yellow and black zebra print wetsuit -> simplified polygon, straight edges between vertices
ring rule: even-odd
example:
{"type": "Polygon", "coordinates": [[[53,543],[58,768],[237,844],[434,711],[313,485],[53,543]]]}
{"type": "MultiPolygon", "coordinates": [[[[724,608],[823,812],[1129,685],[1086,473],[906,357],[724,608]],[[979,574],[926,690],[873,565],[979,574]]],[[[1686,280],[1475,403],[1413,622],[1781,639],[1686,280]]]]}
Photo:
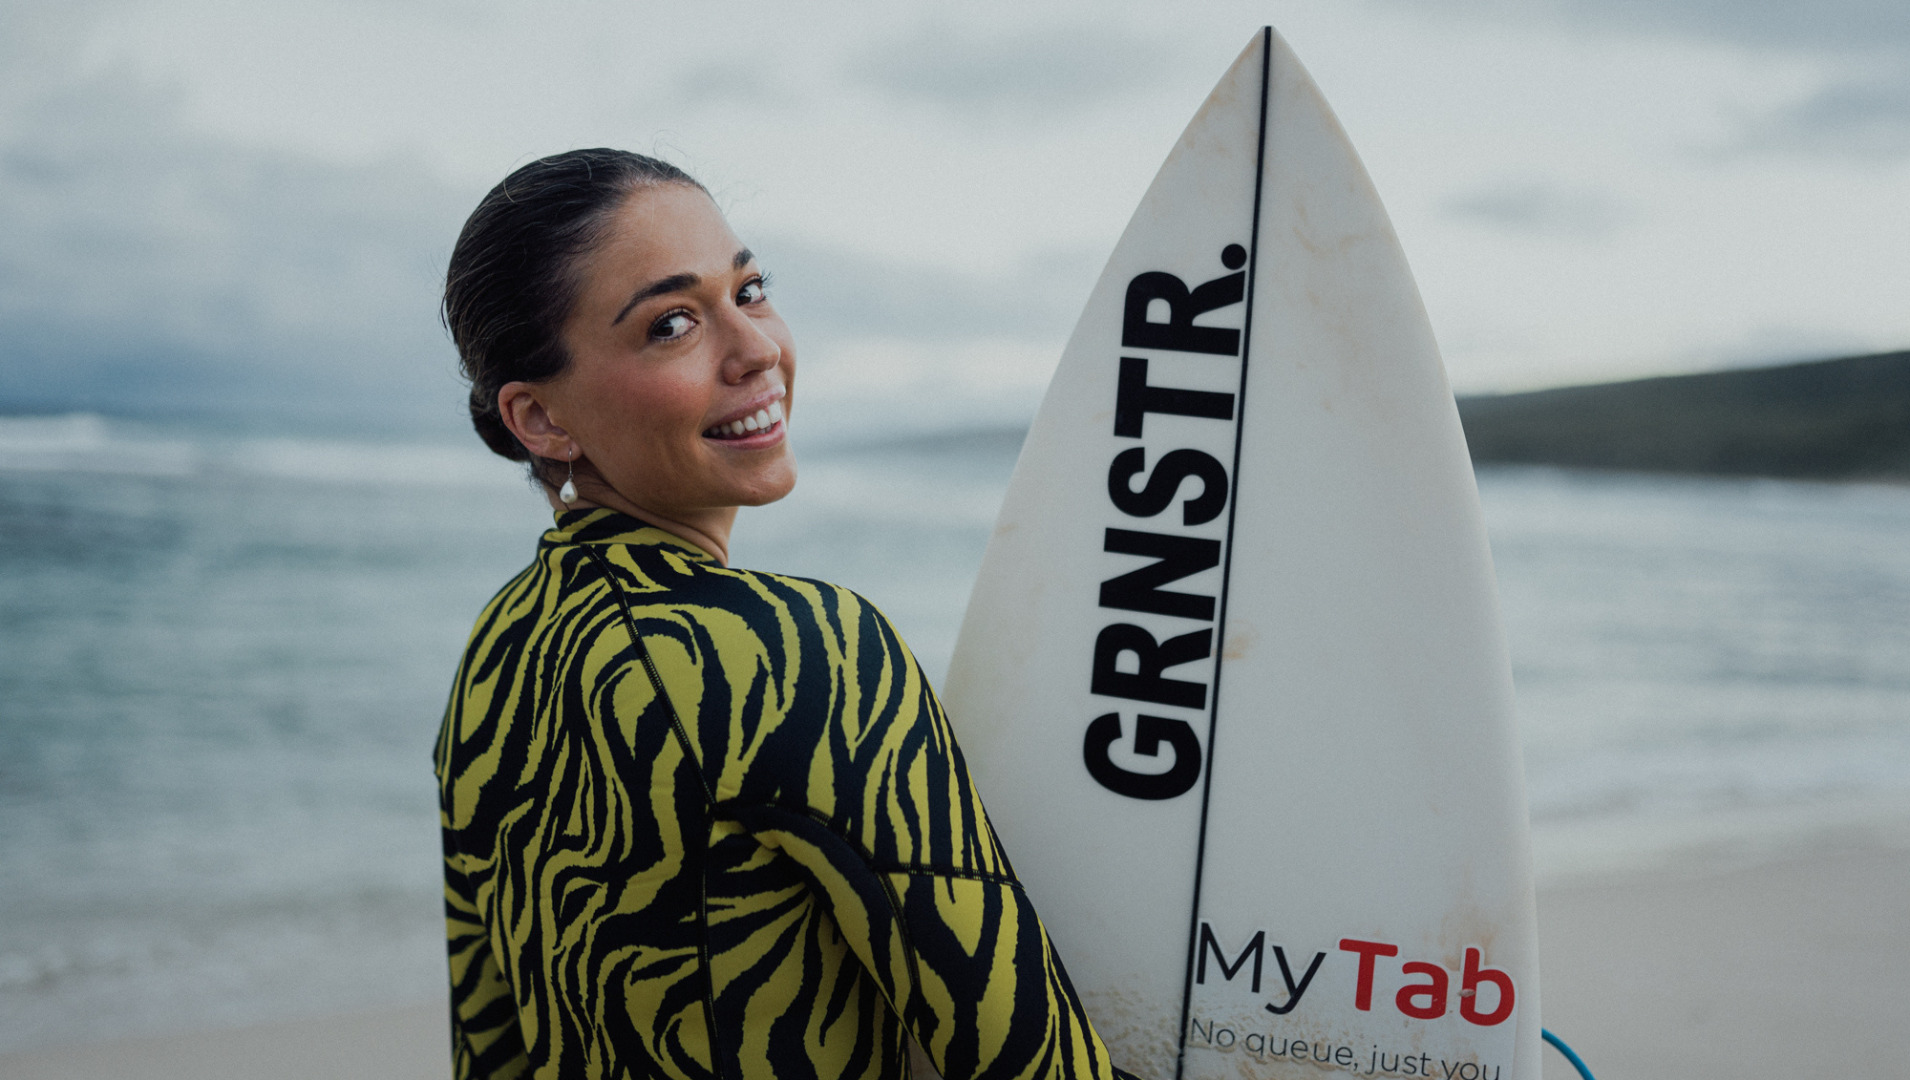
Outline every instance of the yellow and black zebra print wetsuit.
{"type": "Polygon", "coordinates": [[[456,1077],[889,1078],[908,1074],[905,1033],[913,1033],[947,1079],[1116,1075],[983,812],[938,701],[885,617],[852,592],[819,582],[725,568],[680,539],[609,510],[561,512],[533,562],[491,601],[477,623],[458,675],[436,753],[443,818],[456,1077]]]}

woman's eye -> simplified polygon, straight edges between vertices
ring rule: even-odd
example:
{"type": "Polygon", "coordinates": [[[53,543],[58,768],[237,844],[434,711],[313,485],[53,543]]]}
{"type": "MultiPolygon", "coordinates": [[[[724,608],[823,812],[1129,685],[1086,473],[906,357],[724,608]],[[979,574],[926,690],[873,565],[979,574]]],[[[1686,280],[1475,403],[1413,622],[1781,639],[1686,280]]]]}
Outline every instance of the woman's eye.
{"type": "Polygon", "coordinates": [[[694,321],[688,313],[683,311],[672,311],[659,318],[650,327],[650,338],[657,340],[674,340],[687,334],[694,325],[694,321]]]}
{"type": "Polygon", "coordinates": [[[768,275],[763,275],[745,283],[738,293],[736,299],[739,306],[747,306],[767,300],[768,275]]]}

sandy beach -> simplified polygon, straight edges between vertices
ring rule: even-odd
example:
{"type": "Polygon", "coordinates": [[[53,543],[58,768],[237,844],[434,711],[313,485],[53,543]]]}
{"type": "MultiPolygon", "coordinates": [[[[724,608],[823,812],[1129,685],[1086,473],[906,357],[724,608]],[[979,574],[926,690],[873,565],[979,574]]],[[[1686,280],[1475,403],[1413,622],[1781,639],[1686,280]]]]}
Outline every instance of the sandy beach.
{"type": "MultiPolygon", "coordinates": [[[[1544,1024],[1576,1047],[1601,1079],[1794,1077],[1901,1078],[1909,1071],[1910,1037],[1903,1024],[1903,1002],[1910,997],[1910,852],[1875,848],[1807,856],[1750,868],[1669,872],[1583,883],[1540,892],[1544,1024]]],[[[1548,1050],[1545,1080],[1567,1080],[1576,1074],[1548,1050]]]]}
{"type": "MultiPolygon", "coordinates": [[[[1817,1076],[1853,1080],[1894,1080],[1904,1075],[1910,1040],[1901,1019],[1902,1002],[1910,998],[1910,851],[1872,846],[1806,854],[1760,865],[1722,868],[1707,864],[1577,881],[1543,890],[1540,895],[1545,1024],[1577,1047],[1602,1080],[1691,1080],[1817,1076]]],[[[288,1021],[240,1029],[41,1050],[0,1057],[2,1080],[423,1080],[448,1076],[443,1004],[429,1002],[372,1013],[288,1021]]],[[[1572,1069],[1548,1049],[1544,1080],[1571,1080],[1572,1069]]]]}
{"type": "Polygon", "coordinates": [[[283,1021],[230,1030],[195,1032],[44,1050],[0,1056],[0,1077],[4,1080],[303,1080],[439,1080],[449,1075],[446,1005],[436,1002],[366,1013],[283,1021]]]}

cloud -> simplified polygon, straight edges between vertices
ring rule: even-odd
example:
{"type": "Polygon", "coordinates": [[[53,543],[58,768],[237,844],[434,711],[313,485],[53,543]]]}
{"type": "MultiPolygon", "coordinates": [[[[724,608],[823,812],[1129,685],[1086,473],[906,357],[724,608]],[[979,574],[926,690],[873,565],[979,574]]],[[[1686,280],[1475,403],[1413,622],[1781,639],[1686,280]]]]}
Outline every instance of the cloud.
{"type": "MultiPolygon", "coordinates": [[[[255,144],[195,126],[186,88],[126,66],[79,64],[82,43],[62,27],[64,59],[49,60],[19,94],[0,97],[0,334],[0,410],[95,410],[119,414],[211,416],[269,422],[304,415],[315,423],[428,424],[447,429],[462,422],[453,351],[435,317],[444,264],[461,221],[482,192],[459,188],[403,156],[352,164],[255,144]]],[[[889,260],[787,234],[750,239],[779,277],[777,299],[816,361],[869,353],[875,342],[903,343],[905,358],[1013,339],[1057,354],[1102,253],[1056,250],[1011,262],[998,273],[965,274],[933,259],[889,260]]],[[[777,94],[778,76],[744,67],[692,69],[679,84],[689,95],[777,94]]],[[[1080,89],[1037,91],[1024,85],[1016,92],[1055,102],[1080,89]]]]}
{"type": "Polygon", "coordinates": [[[1435,5],[1413,4],[1416,9],[1434,6],[1505,22],[1552,22],[1632,34],[1667,34],[1791,52],[1910,49],[1910,5],[1898,0],[1817,0],[1811,4],[1790,0],[1443,0],[1435,5]]]}
{"type": "Polygon", "coordinates": [[[1910,67],[1894,65],[1873,75],[1834,79],[1798,100],[1765,115],[1744,122],[1729,149],[1733,151],[1770,152],[1888,161],[1910,156],[1910,67]]]}
{"type": "Polygon", "coordinates": [[[1619,28],[1664,31],[1755,46],[1791,50],[1807,49],[1868,50],[1880,47],[1910,48],[1910,5],[1898,0],[1815,0],[1809,4],[1789,0],[1564,0],[1557,6],[1567,16],[1585,22],[1619,28]]]}
{"type": "Polygon", "coordinates": [[[1451,196],[1441,206],[1452,217],[1512,232],[1585,238],[1605,237],[1622,228],[1631,215],[1622,202],[1595,190],[1565,188],[1547,181],[1510,179],[1451,196]]]}
{"type": "Polygon", "coordinates": [[[1831,64],[1819,86],[1798,100],[1743,123],[1729,146],[1731,150],[1886,160],[1910,155],[1910,4],[1899,0],[1818,0],[1812,4],[1784,0],[1562,0],[1561,9],[1569,18],[1592,25],[1678,35],[1782,53],[1815,55],[1831,64]]]}
{"type": "Polygon", "coordinates": [[[760,108],[764,107],[787,108],[801,103],[806,95],[772,65],[759,57],[745,60],[730,60],[693,66],[678,74],[670,83],[674,98],[684,103],[697,106],[744,105],[760,108]]]}
{"type": "Polygon", "coordinates": [[[858,53],[849,63],[848,75],[880,92],[943,107],[962,114],[1012,114],[1017,120],[1059,119],[1148,84],[1171,65],[1171,57],[1162,54],[1167,45],[1099,26],[1044,29],[1018,33],[942,25],[926,27],[912,36],[858,53]]]}
{"type": "MultiPolygon", "coordinates": [[[[321,423],[428,423],[443,429],[462,423],[454,354],[435,317],[444,264],[462,218],[481,193],[455,189],[404,159],[345,165],[205,135],[184,122],[181,94],[122,72],[108,72],[65,84],[12,114],[11,133],[0,141],[0,340],[0,410],[88,409],[123,414],[253,416],[263,422],[298,414],[321,423]]],[[[777,279],[775,294],[812,363],[867,353],[872,342],[915,343],[897,354],[904,366],[943,350],[1013,339],[1057,355],[1104,252],[1050,250],[1011,263],[995,274],[966,274],[929,260],[885,260],[835,244],[788,235],[749,238],[777,279]]]]}
{"type": "Polygon", "coordinates": [[[1014,337],[1058,343],[1065,338],[1093,280],[1098,255],[1086,252],[1051,252],[1020,261],[997,275],[968,275],[928,262],[887,261],[839,247],[791,237],[752,238],[751,243],[772,275],[776,304],[799,334],[808,333],[834,342],[858,338],[912,338],[952,344],[1014,337]]]}
{"type": "Polygon", "coordinates": [[[0,408],[85,408],[138,413],[304,413],[341,420],[454,414],[457,399],[450,348],[434,318],[442,268],[459,222],[477,194],[455,191],[401,159],[351,167],[237,144],[195,132],[184,122],[181,96],[171,88],[111,69],[53,81],[40,94],[10,103],[0,141],[0,337],[0,408]]]}
{"type": "MultiPolygon", "coordinates": [[[[1734,131],[1701,156],[1756,154],[1826,156],[1888,162],[1910,156],[1910,4],[1900,0],[1821,0],[1809,4],[1786,0],[1437,0],[1411,8],[1417,14],[1430,9],[1509,25],[1543,26],[1629,38],[1676,38],[1705,45],[1725,46],[1798,61],[1817,72],[1817,86],[1787,104],[1736,120],[1734,131]]],[[[1381,0],[1397,9],[1399,0],[1381,0]]]]}

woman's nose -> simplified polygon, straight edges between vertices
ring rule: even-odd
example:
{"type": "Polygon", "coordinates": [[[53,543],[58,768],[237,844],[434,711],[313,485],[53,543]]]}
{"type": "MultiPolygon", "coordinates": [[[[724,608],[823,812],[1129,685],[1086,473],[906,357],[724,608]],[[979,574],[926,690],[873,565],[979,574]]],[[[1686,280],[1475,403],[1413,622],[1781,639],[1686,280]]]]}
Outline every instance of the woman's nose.
{"type": "Polygon", "coordinates": [[[775,367],[782,358],[782,349],[779,343],[765,331],[759,320],[739,310],[731,310],[727,319],[730,341],[724,365],[726,381],[736,384],[752,374],[775,367]]]}

